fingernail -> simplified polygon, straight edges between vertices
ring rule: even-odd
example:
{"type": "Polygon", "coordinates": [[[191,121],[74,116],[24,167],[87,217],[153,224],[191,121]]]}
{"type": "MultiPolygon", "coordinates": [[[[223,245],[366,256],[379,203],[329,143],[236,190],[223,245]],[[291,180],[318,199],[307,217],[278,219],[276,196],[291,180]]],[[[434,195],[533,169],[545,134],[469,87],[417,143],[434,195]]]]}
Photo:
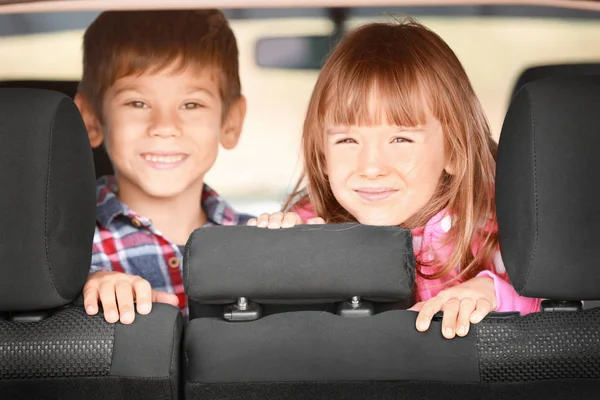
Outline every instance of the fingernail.
{"type": "Polygon", "coordinates": [[[425,323],[422,322],[417,324],[417,328],[418,330],[423,331],[427,330],[428,326],[426,323],[425,323]]]}
{"type": "Polygon", "coordinates": [[[138,312],[141,314],[148,314],[150,311],[150,305],[148,304],[140,304],[142,305],[138,305],[138,312]]]}
{"type": "Polygon", "coordinates": [[[91,306],[87,306],[86,309],[87,313],[90,314],[95,314],[96,310],[95,307],[91,306]]]}
{"type": "Polygon", "coordinates": [[[263,222],[258,223],[258,226],[261,227],[265,227],[267,226],[267,222],[261,221],[263,222]]]}
{"type": "Polygon", "coordinates": [[[453,332],[451,328],[446,328],[445,331],[445,336],[447,337],[451,337],[453,336],[453,332]]]}
{"type": "Polygon", "coordinates": [[[107,314],[107,315],[110,320],[118,320],[118,314],[116,312],[112,311],[107,314]]]}
{"type": "Polygon", "coordinates": [[[479,323],[481,320],[482,319],[480,315],[475,314],[473,315],[472,315],[471,319],[472,323],[479,323]]]}
{"type": "Polygon", "coordinates": [[[128,312],[126,312],[122,314],[121,319],[125,321],[130,321],[134,318],[132,318],[132,313],[128,312]]]}
{"type": "Polygon", "coordinates": [[[466,333],[466,327],[464,326],[459,326],[457,330],[457,334],[461,335],[465,335],[466,333]]]}

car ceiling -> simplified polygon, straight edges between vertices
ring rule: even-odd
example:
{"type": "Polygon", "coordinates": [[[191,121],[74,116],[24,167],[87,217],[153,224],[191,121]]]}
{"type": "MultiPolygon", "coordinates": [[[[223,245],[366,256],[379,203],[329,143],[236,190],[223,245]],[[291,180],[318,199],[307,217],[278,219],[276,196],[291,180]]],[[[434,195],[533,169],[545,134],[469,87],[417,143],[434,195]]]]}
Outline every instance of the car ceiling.
{"type": "Polygon", "coordinates": [[[160,9],[191,8],[218,8],[222,9],[237,8],[291,8],[314,7],[355,7],[368,6],[372,7],[383,6],[449,6],[472,5],[520,5],[547,6],[576,9],[600,10],[600,1],[594,0],[506,0],[502,1],[480,0],[304,0],[300,1],[294,0],[154,0],[0,0],[0,14],[78,11],[121,10],[160,9]]]}

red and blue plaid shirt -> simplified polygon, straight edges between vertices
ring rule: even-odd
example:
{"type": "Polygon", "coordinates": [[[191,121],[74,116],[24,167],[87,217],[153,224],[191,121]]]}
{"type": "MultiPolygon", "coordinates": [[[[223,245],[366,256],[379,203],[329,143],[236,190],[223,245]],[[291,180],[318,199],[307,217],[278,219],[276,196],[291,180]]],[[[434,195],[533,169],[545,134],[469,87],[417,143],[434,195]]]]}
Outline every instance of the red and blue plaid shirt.
{"type": "MultiPolygon", "coordinates": [[[[184,292],[182,274],[183,247],[172,242],[154,227],[149,219],[140,216],[119,200],[116,194],[117,188],[116,179],[112,176],[105,176],[97,180],[97,219],[93,245],[92,259],[90,273],[111,270],[136,275],[148,280],[153,289],[176,294],[179,298],[179,304],[185,315],[187,308],[187,303],[184,292]]],[[[205,184],[200,203],[208,219],[205,226],[224,225],[245,225],[252,216],[237,213],[213,190],[205,184]]]]}

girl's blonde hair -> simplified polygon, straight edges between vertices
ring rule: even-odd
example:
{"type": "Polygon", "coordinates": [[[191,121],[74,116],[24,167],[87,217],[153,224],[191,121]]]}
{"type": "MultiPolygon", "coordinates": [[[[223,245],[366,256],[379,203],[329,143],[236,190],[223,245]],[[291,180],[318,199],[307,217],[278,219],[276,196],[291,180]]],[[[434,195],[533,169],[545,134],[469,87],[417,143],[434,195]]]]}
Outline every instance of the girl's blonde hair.
{"type": "MultiPolygon", "coordinates": [[[[436,192],[428,204],[401,226],[408,229],[424,226],[431,218],[443,209],[448,209],[453,217],[453,224],[447,236],[447,244],[453,247],[450,259],[433,274],[427,275],[419,271],[422,276],[431,279],[441,278],[460,265],[459,280],[469,279],[491,264],[498,242],[494,227],[496,223],[494,192],[494,180],[497,146],[491,136],[488,122],[464,69],[455,54],[438,35],[413,20],[400,23],[372,23],[361,27],[346,35],[328,58],[317,80],[304,122],[302,143],[305,168],[293,192],[284,205],[284,210],[293,209],[303,202],[309,201],[317,214],[329,223],[357,222],[335,199],[325,172],[325,130],[327,125],[376,125],[385,122],[401,126],[414,126],[426,123],[427,104],[430,111],[443,127],[447,157],[454,170],[452,175],[444,172],[441,177],[436,192]]],[[[417,254],[418,266],[437,265],[435,261],[427,263],[417,254]]]]}

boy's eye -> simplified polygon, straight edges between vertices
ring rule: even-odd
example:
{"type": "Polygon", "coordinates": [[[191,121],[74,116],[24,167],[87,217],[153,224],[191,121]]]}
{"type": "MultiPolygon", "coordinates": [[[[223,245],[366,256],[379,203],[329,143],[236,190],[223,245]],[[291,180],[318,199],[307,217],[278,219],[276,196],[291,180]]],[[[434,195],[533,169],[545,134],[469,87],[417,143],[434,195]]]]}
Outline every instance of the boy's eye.
{"type": "Polygon", "coordinates": [[[132,101],[128,103],[125,104],[129,106],[130,106],[134,108],[147,108],[147,106],[144,102],[140,101],[132,101]]]}
{"type": "Polygon", "coordinates": [[[413,143],[413,141],[407,138],[403,137],[397,137],[392,140],[392,143],[413,143]]]}
{"type": "Polygon", "coordinates": [[[203,106],[203,105],[193,102],[189,102],[191,103],[187,103],[182,106],[183,109],[195,109],[202,108],[203,106]]]}

